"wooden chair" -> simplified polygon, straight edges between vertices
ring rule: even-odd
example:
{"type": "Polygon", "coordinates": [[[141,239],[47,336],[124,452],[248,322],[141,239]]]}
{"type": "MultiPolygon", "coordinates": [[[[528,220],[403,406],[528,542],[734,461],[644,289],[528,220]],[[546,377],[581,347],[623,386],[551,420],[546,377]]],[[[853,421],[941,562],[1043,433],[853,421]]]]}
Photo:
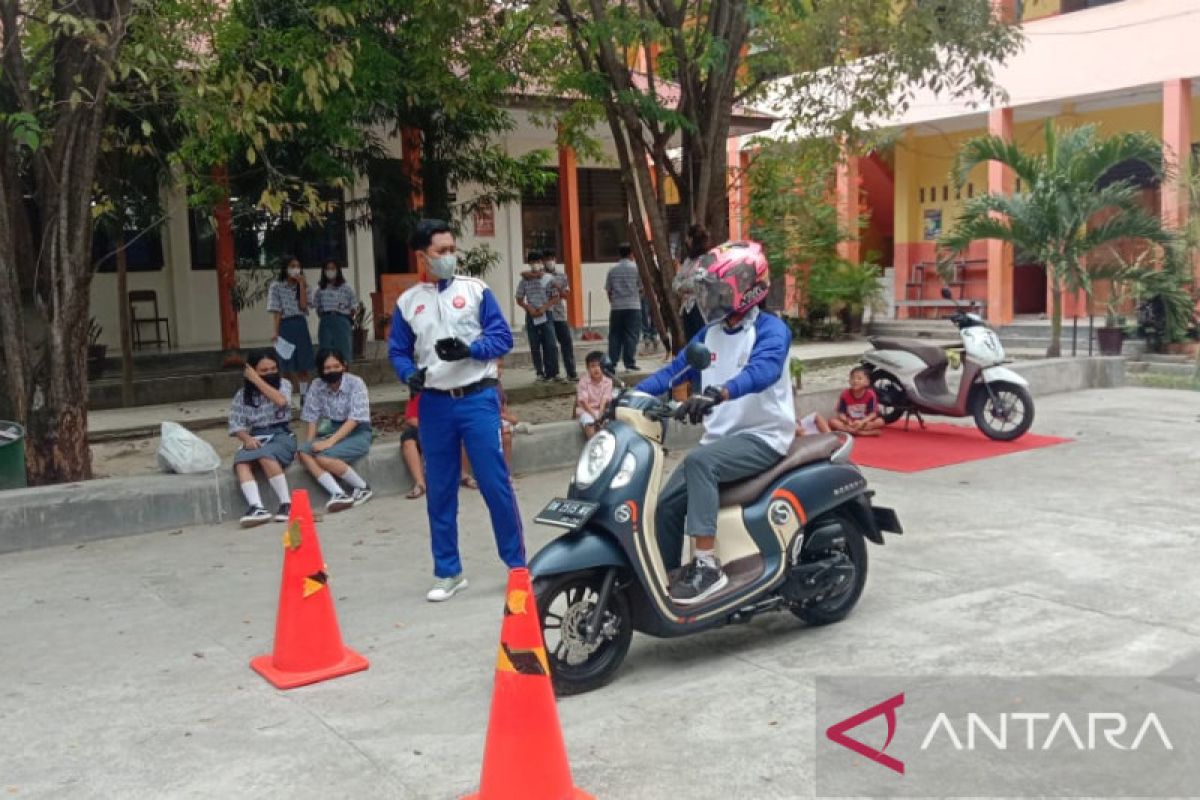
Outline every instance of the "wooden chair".
{"type": "Polygon", "coordinates": [[[159,347],[165,342],[168,348],[171,349],[170,329],[169,318],[161,316],[157,302],[157,295],[155,290],[133,290],[128,293],[128,300],[130,312],[131,326],[135,348],[140,348],[144,345],[152,344],[159,347]],[[155,324],[155,339],[142,339],[142,326],[146,324],[155,324]],[[137,311],[139,304],[144,305],[149,304],[152,309],[152,315],[139,317],[137,311]],[[162,337],[165,329],[165,339],[162,337]]]}

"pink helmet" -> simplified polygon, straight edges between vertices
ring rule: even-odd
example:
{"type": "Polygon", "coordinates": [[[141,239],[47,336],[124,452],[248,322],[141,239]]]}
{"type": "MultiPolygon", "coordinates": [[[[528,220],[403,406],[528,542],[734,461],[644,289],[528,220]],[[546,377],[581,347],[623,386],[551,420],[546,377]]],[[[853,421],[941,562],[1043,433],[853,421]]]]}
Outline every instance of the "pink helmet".
{"type": "Polygon", "coordinates": [[[707,322],[714,322],[735,314],[744,313],[760,303],[767,295],[770,285],[769,266],[760,244],[752,241],[734,241],[717,246],[700,258],[696,268],[695,283],[698,306],[707,322]]]}

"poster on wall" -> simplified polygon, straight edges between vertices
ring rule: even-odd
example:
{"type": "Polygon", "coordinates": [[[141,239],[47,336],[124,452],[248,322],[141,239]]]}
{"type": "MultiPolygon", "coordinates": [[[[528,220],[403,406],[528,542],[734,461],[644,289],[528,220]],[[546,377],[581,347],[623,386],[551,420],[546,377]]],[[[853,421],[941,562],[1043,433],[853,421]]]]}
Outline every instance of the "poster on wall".
{"type": "Polygon", "coordinates": [[[474,216],[474,232],[476,237],[495,237],[495,211],[494,206],[490,203],[482,203],[475,209],[474,216]]]}
{"type": "Polygon", "coordinates": [[[936,209],[924,210],[924,234],[923,238],[928,241],[938,239],[942,232],[942,211],[936,209]]]}

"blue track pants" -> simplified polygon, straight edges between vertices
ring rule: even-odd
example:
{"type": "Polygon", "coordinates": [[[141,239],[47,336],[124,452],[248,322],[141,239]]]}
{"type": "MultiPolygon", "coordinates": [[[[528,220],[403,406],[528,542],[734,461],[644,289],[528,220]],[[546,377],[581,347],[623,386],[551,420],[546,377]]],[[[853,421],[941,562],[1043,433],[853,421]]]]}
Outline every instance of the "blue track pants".
{"type": "Polygon", "coordinates": [[[418,430],[427,472],[427,506],[430,523],[435,576],[439,578],[455,576],[463,571],[459,553],[457,517],[461,473],[460,450],[464,444],[476,479],[488,508],[500,558],[510,568],[526,566],[521,519],[502,447],[499,394],[495,389],[485,389],[459,399],[431,391],[421,395],[418,430]]]}

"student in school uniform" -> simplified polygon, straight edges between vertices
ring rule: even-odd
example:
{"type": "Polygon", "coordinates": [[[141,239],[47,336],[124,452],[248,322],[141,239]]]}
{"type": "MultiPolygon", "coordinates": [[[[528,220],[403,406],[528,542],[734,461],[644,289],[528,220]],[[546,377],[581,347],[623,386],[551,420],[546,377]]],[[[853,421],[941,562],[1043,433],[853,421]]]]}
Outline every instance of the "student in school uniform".
{"type": "Polygon", "coordinates": [[[341,267],[337,262],[330,260],[324,264],[321,278],[314,296],[314,305],[319,319],[318,338],[319,349],[329,349],[339,351],[349,362],[353,357],[352,318],[357,303],[357,299],[353,289],[345,280],[341,267]]]}
{"type": "Polygon", "coordinates": [[[316,364],[320,380],[314,382],[305,399],[300,419],[307,424],[306,440],[299,450],[300,460],[312,476],[331,496],[324,509],[329,512],[339,512],[367,502],[374,494],[366,481],[353,469],[352,464],[369,453],[372,437],[372,430],[368,392],[364,380],[347,372],[347,359],[335,350],[323,349],[318,352],[316,364]],[[331,433],[317,437],[317,423],[323,419],[329,420],[333,429],[331,433]],[[348,495],[339,480],[350,488],[348,495]]]}
{"type": "Polygon", "coordinates": [[[277,358],[269,352],[257,351],[249,355],[244,372],[245,383],[231,401],[228,424],[229,434],[242,442],[234,457],[234,469],[248,506],[240,521],[242,527],[253,527],[271,521],[287,521],[290,511],[290,492],[284,471],[294,460],[297,449],[296,439],[291,430],[290,382],[281,377],[277,358]],[[256,465],[267,478],[280,503],[274,515],[264,507],[253,469],[256,465]]]}

